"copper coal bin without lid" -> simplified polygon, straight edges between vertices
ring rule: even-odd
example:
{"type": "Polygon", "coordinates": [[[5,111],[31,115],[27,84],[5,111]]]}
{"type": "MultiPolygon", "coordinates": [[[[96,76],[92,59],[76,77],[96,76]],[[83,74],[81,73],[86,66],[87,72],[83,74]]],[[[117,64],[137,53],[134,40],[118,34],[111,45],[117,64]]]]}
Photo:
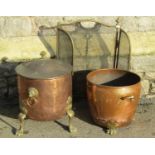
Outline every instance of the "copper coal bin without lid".
{"type": "Polygon", "coordinates": [[[115,134],[116,132],[116,128],[119,127],[127,125],[132,121],[137,105],[139,101],[141,87],[140,82],[140,77],[134,73],[128,71],[115,69],[101,69],[94,71],[90,72],[87,76],[87,94],[91,113],[93,118],[96,123],[102,126],[107,128],[107,132],[110,134],[115,134]]]}
{"type": "Polygon", "coordinates": [[[73,117],[74,113],[72,110],[72,74],[71,76],[72,67],[69,65],[62,62],[58,60],[49,59],[45,60],[36,60],[29,62],[23,63],[16,67],[16,71],[18,75],[18,83],[19,99],[21,112],[19,115],[20,124],[20,128],[17,132],[17,135],[21,135],[24,134],[23,124],[25,119],[27,115],[28,117],[29,118],[35,120],[43,121],[48,120],[55,120],[60,118],[66,114],[64,113],[67,113],[69,117],[69,130],[73,132],[73,128],[71,125],[71,118],[73,117]]]}

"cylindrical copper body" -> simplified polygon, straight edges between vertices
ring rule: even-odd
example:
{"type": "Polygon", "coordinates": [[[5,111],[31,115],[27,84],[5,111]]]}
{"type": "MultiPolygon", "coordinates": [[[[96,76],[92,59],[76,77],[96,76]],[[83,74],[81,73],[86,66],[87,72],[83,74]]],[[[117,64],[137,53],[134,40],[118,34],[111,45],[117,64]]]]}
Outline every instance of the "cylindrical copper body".
{"type": "Polygon", "coordinates": [[[128,124],[132,121],[137,105],[139,101],[141,87],[140,82],[140,77],[134,73],[122,70],[114,69],[101,69],[94,71],[90,72],[87,76],[87,93],[91,114],[95,122],[100,125],[104,127],[107,127],[108,123],[113,123],[117,126],[114,127],[119,127],[124,126],[128,124]]]}
{"type": "Polygon", "coordinates": [[[26,115],[30,118],[36,120],[55,120],[60,118],[66,113],[67,103],[69,97],[72,97],[72,76],[71,74],[72,68],[70,65],[66,64],[61,61],[54,59],[44,59],[46,60],[40,59],[42,60],[36,60],[24,63],[21,64],[16,67],[16,71],[18,76],[18,87],[20,106],[21,111],[25,113],[25,108],[26,110],[26,115]]]}
{"type": "Polygon", "coordinates": [[[36,80],[38,79],[31,79],[23,77],[19,75],[18,78],[19,99],[21,103],[22,102],[28,98],[28,89],[32,87],[38,90],[39,94],[37,98],[37,100],[34,104],[30,106],[26,106],[26,108],[28,112],[28,117],[35,120],[55,120],[60,118],[65,114],[66,110],[66,103],[69,96],[72,96],[72,78],[70,74],[66,75],[50,79],[42,79],[36,80]]]}

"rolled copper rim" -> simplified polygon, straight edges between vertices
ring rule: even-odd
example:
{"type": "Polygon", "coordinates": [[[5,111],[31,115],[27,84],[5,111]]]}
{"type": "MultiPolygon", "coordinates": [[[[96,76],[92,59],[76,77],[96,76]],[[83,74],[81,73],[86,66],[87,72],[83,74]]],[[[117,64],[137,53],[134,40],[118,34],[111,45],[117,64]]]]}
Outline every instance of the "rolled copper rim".
{"type": "Polygon", "coordinates": [[[22,76],[21,74],[17,74],[20,76],[27,79],[32,80],[36,80],[34,81],[39,80],[39,81],[42,80],[52,80],[62,78],[65,76],[71,75],[71,73],[68,73],[54,77],[49,78],[45,78],[37,79],[36,77],[36,79],[28,77],[22,76]]]}
{"type": "MultiPolygon", "coordinates": [[[[99,69],[92,71],[91,72],[87,74],[86,78],[88,82],[99,87],[117,88],[128,87],[136,85],[141,82],[141,80],[140,76],[135,73],[132,73],[134,72],[119,69],[107,68],[105,69],[99,69]],[[132,75],[133,75],[138,79],[136,83],[135,81],[134,83],[129,85],[115,86],[111,86],[99,84],[96,83],[91,81],[90,79],[94,76],[98,74],[96,73],[102,72],[103,71],[108,71],[106,72],[111,71],[122,72],[131,74],[132,75]]],[[[107,72],[103,73],[103,74],[107,74],[105,73],[107,72]]]]}

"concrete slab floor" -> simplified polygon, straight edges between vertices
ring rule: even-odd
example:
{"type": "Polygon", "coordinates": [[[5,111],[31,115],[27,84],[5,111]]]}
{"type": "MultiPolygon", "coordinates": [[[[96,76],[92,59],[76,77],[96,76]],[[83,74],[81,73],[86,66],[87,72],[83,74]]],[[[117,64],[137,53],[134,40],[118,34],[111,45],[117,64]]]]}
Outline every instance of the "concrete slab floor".
{"type": "MultiPolygon", "coordinates": [[[[129,126],[122,128],[118,129],[117,134],[113,136],[111,136],[105,133],[102,127],[96,125],[92,120],[88,109],[87,106],[78,106],[74,108],[76,115],[76,116],[73,121],[73,125],[79,130],[76,134],[72,135],[68,132],[67,123],[67,116],[66,116],[59,120],[55,121],[43,121],[45,122],[36,121],[28,119],[25,122],[25,130],[29,130],[29,133],[23,136],[20,137],[23,138],[57,138],[68,138],[72,137],[87,138],[111,138],[118,137],[116,138],[141,137],[155,137],[155,105],[153,104],[151,105],[139,105],[137,111],[135,115],[135,119],[129,126]]],[[[18,138],[14,133],[19,126],[19,122],[17,118],[19,110],[18,108],[18,104],[15,104],[16,100],[0,100],[0,137],[7,138],[18,138]]]]}

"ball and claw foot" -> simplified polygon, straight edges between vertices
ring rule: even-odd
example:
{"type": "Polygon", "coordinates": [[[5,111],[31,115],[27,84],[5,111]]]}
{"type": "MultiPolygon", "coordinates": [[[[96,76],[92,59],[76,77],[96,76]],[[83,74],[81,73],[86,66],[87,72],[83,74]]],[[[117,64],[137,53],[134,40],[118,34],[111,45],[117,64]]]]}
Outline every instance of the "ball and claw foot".
{"type": "Polygon", "coordinates": [[[28,131],[25,131],[24,128],[24,119],[26,118],[26,114],[24,113],[20,113],[18,117],[20,122],[20,126],[18,130],[17,128],[16,134],[17,136],[21,136],[28,133],[28,131]]]}
{"type": "Polygon", "coordinates": [[[69,118],[69,132],[73,134],[76,133],[77,133],[77,128],[76,128],[71,124],[72,122],[72,120],[74,116],[74,111],[70,109],[70,110],[67,111],[67,114],[69,118]]]}
{"type": "Polygon", "coordinates": [[[115,135],[117,133],[117,129],[115,128],[111,128],[107,129],[106,133],[110,135],[115,135]]]}
{"type": "Polygon", "coordinates": [[[70,127],[69,125],[69,131],[72,135],[73,134],[77,133],[77,128],[71,125],[70,127]]]}
{"type": "Polygon", "coordinates": [[[72,98],[73,97],[69,96],[67,102],[67,107],[66,111],[68,116],[68,125],[69,131],[72,135],[73,134],[77,133],[77,127],[76,129],[73,125],[72,127],[72,120],[75,114],[73,110],[72,109],[72,98]]]}
{"type": "Polygon", "coordinates": [[[16,136],[22,136],[29,133],[27,132],[29,131],[24,130],[26,131],[19,129],[16,131],[16,136]]]}

